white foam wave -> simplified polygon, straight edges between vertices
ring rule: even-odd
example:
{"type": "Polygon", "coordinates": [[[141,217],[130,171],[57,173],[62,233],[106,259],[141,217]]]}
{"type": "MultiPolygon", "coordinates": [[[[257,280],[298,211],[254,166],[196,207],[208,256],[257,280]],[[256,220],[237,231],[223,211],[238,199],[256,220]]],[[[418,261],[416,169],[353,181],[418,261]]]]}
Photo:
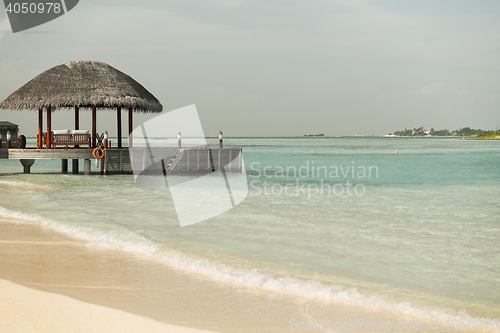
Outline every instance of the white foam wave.
{"type": "Polygon", "coordinates": [[[49,190],[50,188],[49,186],[34,184],[27,182],[20,181],[0,180],[0,187],[5,188],[13,188],[29,190],[49,190]]]}
{"type": "Polygon", "coordinates": [[[0,216],[11,222],[34,224],[44,226],[73,237],[87,241],[89,245],[101,248],[112,249],[141,254],[159,261],[171,267],[187,273],[201,275],[215,281],[226,283],[233,286],[258,289],[276,293],[309,298],[334,301],[345,304],[358,306],[377,311],[388,311],[393,313],[428,319],[480,319],[470,317],[466,311],[455,312],[449,309],[434,307],[417,307],[408,302],[399,302],[393,301],[382,295],[366,295],[353,288],[345,289],[339,285],[327,285],[315,280],[304,280],[292,277],[275,277],[269,274],[262,273],[255,269],[251,270],[227,265],[219,262],[180,254],[173,251],[162,251],[157,244],[141,236],[131,232],[104,231],[89,227],[70,226],[35,214],[27,214],[10,210],[0,207],[0,216]]]}
{"type": "Polygon", "coordinates": [[[107,249],[116,249],[131,252],[137,252],[148,256],[152,256],[158,252],[157,245],[151,241],[132,232],[108,231],[103,231],[90,227],[74,226],[58,222],[44,217],[37,214],[28,214],[0,207],[0,216],[10,222],[21,223],[28,223],[43,226],[70,236],[76,238],[86,241],[89,245],[107,249]]]}

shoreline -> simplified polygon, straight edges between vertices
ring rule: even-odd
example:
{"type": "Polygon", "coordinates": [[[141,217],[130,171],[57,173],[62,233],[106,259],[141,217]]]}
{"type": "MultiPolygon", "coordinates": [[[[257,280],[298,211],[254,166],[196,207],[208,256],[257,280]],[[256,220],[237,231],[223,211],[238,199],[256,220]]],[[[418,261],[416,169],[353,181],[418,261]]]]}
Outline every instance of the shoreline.
{"type": "MultiPolygon", "coordinates": [[[[233,287],[191,274],[182,273],[147,258],[117,250],[107,250],[91,248],[84,242],[39,226],[12,223],[0,220],[0,279],[5,279],[30,288],[71,297],[76,300],[123,311],[169,324],[215,332],[274,332],[278,333],[294,331],[290,328],[291,319],[300,322],[321,321],[326,318],[331,320],[346,321],[362,318],[373,321],[415,321],[415,318],[369,310],[338,303],[284,295],[245,288],[233,287]]],[[[0,328],[5,325],[5,321],[0,321],[0,328]]]]}
{"type": "Polygon", "coordinates": [[[39,226],[12,223],[0,220],[0,279],[8,280],[26,287],[57,294],[65,295],[80,301],[120,310],[137,315],[154,319],[163,323],[215,332],[285,332],[286,323],[278,319],[289,312],[294,318],[302,318],[301,312],[304,301],[241,288],[232,288],[192,274],[181,273],[157,262],[140,256],[116,250],[106,250],[89,247],[84,242],[39,226]]]}

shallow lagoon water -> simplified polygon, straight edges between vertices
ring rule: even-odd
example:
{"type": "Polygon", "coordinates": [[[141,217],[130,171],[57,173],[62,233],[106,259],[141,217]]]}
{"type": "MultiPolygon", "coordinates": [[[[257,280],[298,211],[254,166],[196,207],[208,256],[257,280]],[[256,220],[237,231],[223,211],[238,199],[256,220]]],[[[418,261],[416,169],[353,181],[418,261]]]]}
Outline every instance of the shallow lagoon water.
{"type": "Polygon", "coordinates": [[[131,175],[91,176],[57,174],[61,161],[36,161],[31,175],[16,174],[22,169],[18,161],[1,161],[0,187],[9,190],[0,192],[0,218],[43,225],[85,240],[92,246],[121,249],[156,258],[177,269],[229,284],[312,298],[327,299],[374,309],[430,318],[455,317],[498,318],[500,313],[500,250],[498,239],[500,228],[500,201],[496,194],[500,184],[500,142],[423,138],[253,138],[226,140],[243,147],[249,190],[248,197],[234,209],[204,222],[181,228],[168,190],[154,190],[138,187],[131,175]]]}

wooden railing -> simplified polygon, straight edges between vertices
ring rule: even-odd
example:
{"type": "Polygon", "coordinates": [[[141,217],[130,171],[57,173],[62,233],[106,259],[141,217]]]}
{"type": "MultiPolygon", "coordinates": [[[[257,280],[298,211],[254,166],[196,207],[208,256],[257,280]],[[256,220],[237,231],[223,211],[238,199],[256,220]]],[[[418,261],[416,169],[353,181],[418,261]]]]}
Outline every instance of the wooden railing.
{"type": "Polygon", "coordinates": [[[54,147],[58,145],[89,145],[89,149],[91,146],[91,135],[89,134],[53,134],[52,137],[52,146],[54,147]]]}
{"type": "MultiPolygon", "coordinates": [[[[67,145],[88,145],[91,149],[91,134],[52,134],[51,146],[55,149],[57,145],[69,146],[67,145]]],[[[46,144],[46,137],[42,135],[42,146],[46,144]]],[[[37,141],[39,138],[37,134],[37,141]]]]}

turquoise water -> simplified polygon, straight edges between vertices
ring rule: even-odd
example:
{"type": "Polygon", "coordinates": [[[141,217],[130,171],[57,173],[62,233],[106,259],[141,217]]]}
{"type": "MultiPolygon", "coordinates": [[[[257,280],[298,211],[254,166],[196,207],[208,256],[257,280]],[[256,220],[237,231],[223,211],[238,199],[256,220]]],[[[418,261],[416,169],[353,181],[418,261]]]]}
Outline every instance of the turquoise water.
{"type": "Polygon", "coordinates": [[[32,170],[46,174],[12,174],[21,170],[19,161],[0,161],[0,186],[9,190],[0,194],[0,218],[26,223],[37,223],[88,241],[90,246],[121,249],[152,257],[188,273],[196,273],[221,282],[298,296],[333,300],[374,309],[431,318],[440,317],[457,317],[498,318],[500,314],[500,200],[497,193],[500,186],[500,142],[424,138],[303,138],[287,139],[228,139],[243,148],[249,188],[248,197],[238,206],[220,216],[181,229],[169,192],[136,187],[132,175],[93,176],[49,174],[59,170],[60,161],[37,161],[32,170]]]}

